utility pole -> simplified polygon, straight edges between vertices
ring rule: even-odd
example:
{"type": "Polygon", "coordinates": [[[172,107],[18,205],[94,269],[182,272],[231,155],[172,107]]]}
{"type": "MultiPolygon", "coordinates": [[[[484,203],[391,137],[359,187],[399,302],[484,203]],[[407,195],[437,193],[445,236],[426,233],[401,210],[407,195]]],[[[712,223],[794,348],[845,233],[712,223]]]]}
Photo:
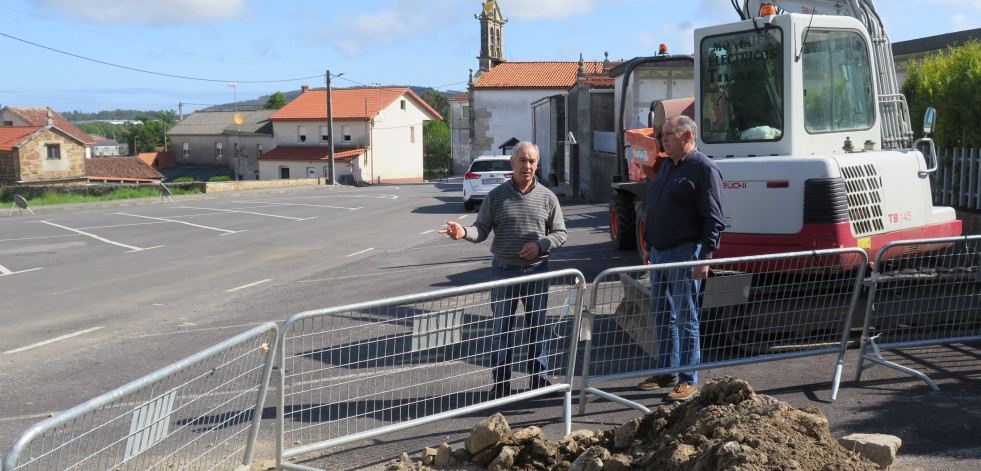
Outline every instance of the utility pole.
{"type": "Polygon", "coordinates": [[[326,69],[326,85],[327,107],[328,141],[328,154],[329,158],[328,165],[328,176],[330,185],[335,185],[335,173],[334,134],[332,114],[331,91],[331,74],[329,69],[326,69]]]}

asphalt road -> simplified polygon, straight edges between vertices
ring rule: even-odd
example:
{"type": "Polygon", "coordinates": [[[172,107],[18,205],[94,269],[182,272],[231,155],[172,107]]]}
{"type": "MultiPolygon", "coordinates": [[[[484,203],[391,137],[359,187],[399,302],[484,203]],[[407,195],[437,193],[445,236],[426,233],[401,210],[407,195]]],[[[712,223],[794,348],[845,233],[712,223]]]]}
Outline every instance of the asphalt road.
{"type": "MultiPolygon", "coordinates": [[[[154,199],[34,209],[40,214],[0,217],[0,418],[0,450],[5,450],[18,434],[32,424],[264,322],[282,322],[293,313],[488,280],[489,246],[450,240],[434,232],[450,219],[465,222],[476,214],[463,212],[459,180],[441,183],[243,193],[176,197],[173,202],[154,199]]],[[[857,352],[849,351],[838,401],[828,399],[835,358],[816,357],[705,371],[703,378],[733,374],[749,381],[759,391],[795,405],[813,404],[828,415],[834,437],[856,432],[894,434],[905,440],[896,469],[981,469],[981,343],[900,350],[888,353],[891,359],[924,371],[943,388],[935,393],[917,379],[880,366],[866,372],[861,383],[852,382],[857,352]]],[[[563,207],[570,230],[570,243],[553,255],[552,269],[577,268],[590,280],[605,268],[635,264],[635,254],[609,249],[606,206],[564,199],[563,207]]],[[[363,448],[347,461],[379,465],[403,452],[462,440],[477,417],[454,420],[428,430],[371,440],[376,451],[366,456],[363,448]]],[[[510,405],[504,412],[514,427],[540,425],[552,439],[561,434],[559,401],[510,405]]],[[[638,413],[609,403],[595,402],[585,416],[574,416],[574,428],[606,429],[635,417],[638,413]]],[[[661,397],[633,389],[632,381],[609,385],[631,399],[656,407],[661,397]]],[[[272,452],[271,421],[264,421],[259,458],[272,452]]],[[[333,454],[344,459],[343,449],[333,454]]]]}

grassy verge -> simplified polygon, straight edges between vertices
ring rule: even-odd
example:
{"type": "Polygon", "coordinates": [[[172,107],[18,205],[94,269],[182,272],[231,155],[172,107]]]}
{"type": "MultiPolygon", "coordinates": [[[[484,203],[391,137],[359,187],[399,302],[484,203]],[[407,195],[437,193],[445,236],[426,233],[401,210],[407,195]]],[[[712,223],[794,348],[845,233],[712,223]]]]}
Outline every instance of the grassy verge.
{"type": "MultiPolygon", "coordinates": [[[[71,193],[47,192],[39,197],[34,197],[26,199],[29,206],[35,206],[59,204],[65,204],[98,201],[109,201],[113,200],[152,197],[160,196],[159,188],[147,186],[136,189],[132,188],[122,188],[101,196],[86,195],[71,193]]],[[[196,189],[185,190],[180,188],[170,188],[173,195],[178,195],[196,193],[201,193],[196,189]]]]}

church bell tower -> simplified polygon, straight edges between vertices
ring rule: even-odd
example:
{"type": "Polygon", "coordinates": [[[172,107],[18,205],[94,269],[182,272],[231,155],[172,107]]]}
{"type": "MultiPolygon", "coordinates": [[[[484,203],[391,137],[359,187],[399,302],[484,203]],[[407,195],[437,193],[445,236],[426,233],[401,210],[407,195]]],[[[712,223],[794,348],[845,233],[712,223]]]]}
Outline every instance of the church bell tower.
{"type": "Polygon", "coordinates": [[[508,20],[502,16],[498,5],[495,0],[487,0],[482,5],[482,10],[480,14],[475,14],[475,18],[480,21],[481,29],[481,47],[479,59],[479,70],[478,74],[488,71],[495,66],[505,61],[503,53],[503,47],[502,34],[503,26],[508,20]]]}

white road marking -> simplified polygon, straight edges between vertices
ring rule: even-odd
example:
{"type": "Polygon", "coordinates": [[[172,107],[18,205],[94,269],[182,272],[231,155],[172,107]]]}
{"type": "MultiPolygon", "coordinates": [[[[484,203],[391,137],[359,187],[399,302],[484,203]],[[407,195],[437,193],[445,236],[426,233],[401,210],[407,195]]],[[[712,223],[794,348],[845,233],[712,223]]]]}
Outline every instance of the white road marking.
{"type": "Polygon", "coordinates": [[[358,255],[374,250],[374,248],[369,248],[358,252],[347,255],[346,257],[349,257],[358,255]]]}
{"type": "Polygon", "coordinates": [[[49,222],[50,221],[40,221],[42,223],[87,236],[99,241],[118,246],[130,249],[130,252],[134,252],[148,250],[155,248],[163,247],[163,245],[146,248],[140,248],[116,242],[85,232],[75,229],[49,222]]]}
{"type": "Polygon", "coordinates": [[[183,221],[176,220],[165,218],[160,218],[145,216],[131,214],[125,213],[118,213],[116,214],[127,216],[144,218],[148,219],[174,223],[183,224],[195,227],[211,230],[222,232],[228,234],[232,234],[240,232],[244,232],[244,230],[240,231],[235,231],[199,225],[183,221]]]}
{"type": "Polygon", "coordinates": [[[419,234],[422,235],[423,235],[435,232],[437,231],[436,229],[432,229],[430,230],[425,231],[421,233],[419,234]]]}
{"type": "Polygon", "coordinates": [[[255,282],[234,288],[226,290],[226,292],[232,292],[251,287],[256,286],[270,281],[273,279],[267,279],[255,282]]]}
{"type": "Polygon", "coordinates": [[[201,208],[186,206],[182,206],[178,208],[191,209],[213,211],[225,212],[230,213],[239,213],[256,215],[288,219],[299,221],[307,220],[313,218],[300,218],[285,216],[254,212],[245,211],[237,210],[221,209],[209,208],[201,208]]]}
{"type": "Polygon", "coordinates": [[[400,197],[397,195],[338,195],[334,196],[332,197],[343,198],[363,198],[386,199],[397,199],[400,197]]]}
{"type": "Polygon", "coordinates": [[[68,334],[20,348],[3,352],[5,354],[10,354],[17,353],[35,348],[56,342],[102,329],[104,327],[100,326],[101,327],[95,327],[68,334]]]}
{"type": "Polygon", "coordinates": [[[2,265],[0,265],[0,276],[3,276],[16,274],[28,272],[33,271],[40,270],[43,268],[36,268],[24,270],[19,271],[15,272],[8,269],[2,265]]]}
{"type": "Polygon", "coordinates": [[[255,204],[271,205],[288,206],[299,206],[316,207],[334,209],[350,210],[352,211],[362,209],[362,207],[351,208],[345,207],[341,207],[326,205],[307,204],[295,203],[284,203],[266,202],[262,202],[242,201],[240,202],[227,202],[230,204],[238,203],[255,204]]]}

